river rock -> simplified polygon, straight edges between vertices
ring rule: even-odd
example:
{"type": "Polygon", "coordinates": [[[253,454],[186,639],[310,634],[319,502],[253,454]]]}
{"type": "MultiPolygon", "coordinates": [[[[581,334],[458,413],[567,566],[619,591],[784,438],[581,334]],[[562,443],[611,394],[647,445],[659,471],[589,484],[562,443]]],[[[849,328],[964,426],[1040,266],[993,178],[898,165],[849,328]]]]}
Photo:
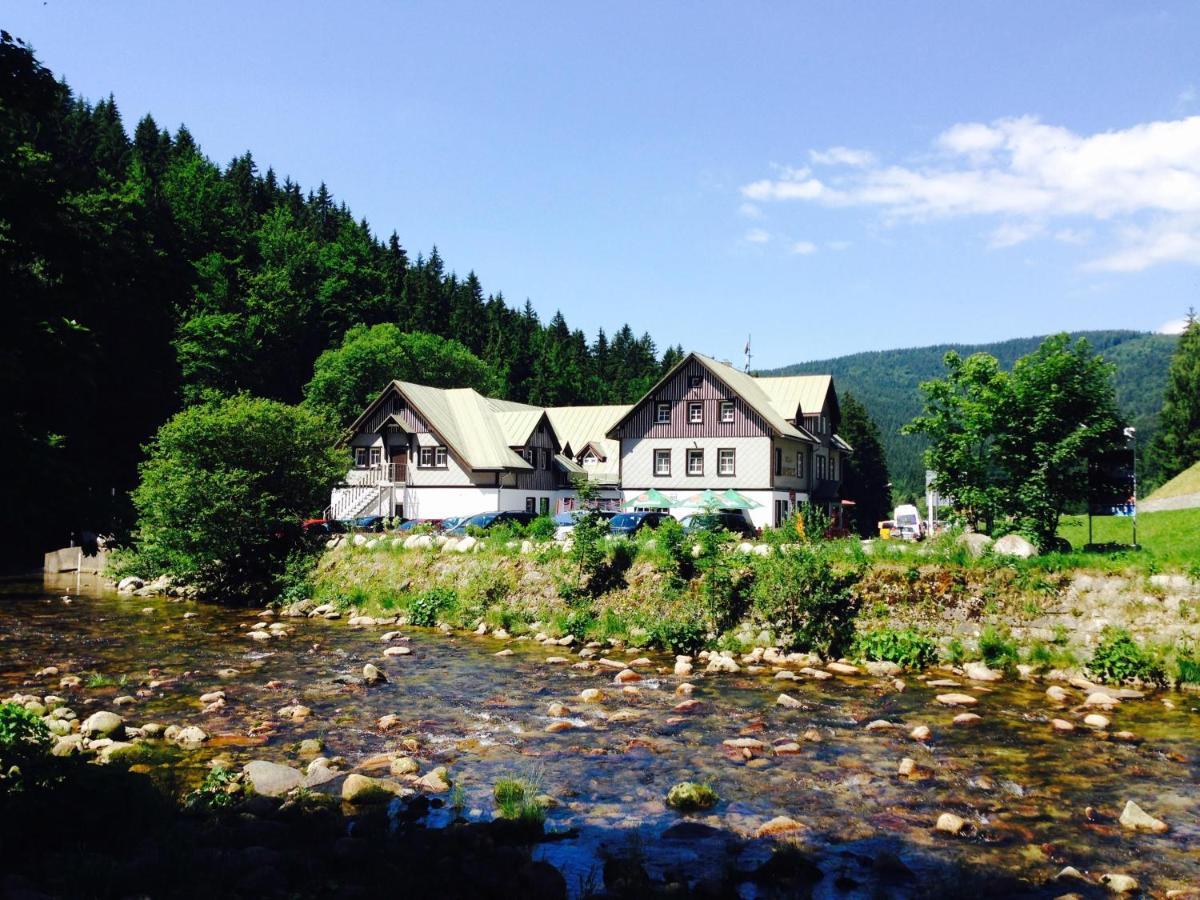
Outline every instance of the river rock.
{"type": "Polygon", "coordinates": [[[89,737],[108,737],[117,738],[124,734],[124,723],[120,716],[108,711],[100,711],[93,714],[83,721],[81,728],[81,733],[89,737]]]}
{"type": "Polygon", "coordinates": [[[1072,722],[1059,718],[1055,718],[1050,721],[1053,730],[1059,733],[1068,734],[1074,732],[1075,726],[1072,722]]]}
{"type": "Polygon", "coordinates": [[[941,814],[938,818],[935,825],[936,830],[955,835],[962,833],[967,826],[967,822],[961,817],[952,813],[947,812],[941,814]]]}
{"type": "Polygon", "coordinates": [[[683,677],[690,675],[693,670],[693,664],[690,658],[677,658],[673,670],[675,675],[683,677]]]}
{"type": "Polygon", "coordinates": [[[776,704],[783,707],[791,709],[803,708],[804,704],[799,700],[785,693],[782,693],[777,697],[776,704]]]}
{"type": "Polygon", "coordinates": [[[172,742],[184,749],[196,749],[209,739],[209,735],[202,729],[196,726],[188,726],[180,729],[175,735],[172,742]]]}
{"type": "Polygon", "coordinates": [[[1100,880],[1111,892],[1121,894],[1132,893],[1137,891],[1139,887],[1137,880],[1130,875],[1119,873],[1107,873],[1100,876],[1100,880]]]}
{"type": "Polygon", "coordinates": [[[832,673],[809,666],[806,666],[799,669],[799,673],[817,680],[825,680],[831,678],[832,673]]]}
{"type": "Polygon", "coordinates": [[[1046,695],[1047,699],[1056,704],[1062,704],[1068,702],[1069,696],[1065,689],[1058,685],[1051,685],[1046,691],[1046,695]]]}
{"type": "Polygon", "coordinates": [[[786,742],[774,745],[774,752],[776,756],[789,756],[798,755],[802,752],[799,744],[793,741],[786,741],[786,742]]]}
{"type": "Polygon", "coordinates": [[[753,738],[744,737],[723,740],[723,745],[728,748],[754,752],[761,752],[766,750],[767,746],[763,741],[753,738]]]}
{"type": "Polygon", "coordinates": [[[801,823],[787,816],[778,816],[760,825],[755,834],[759,838],[769,837],[793,833],[804,830],[805,826],[801,823]]]}
{"type": "Polygon", "coordinates": [[[978,700],[973,696],[960,693],[947,693],[936,695],[936,701],[944,705],[951,706],[966,706],[978,704],[978,700]]]}
{"type": "Polygon", "coordinates": [[[601,690],[594,688],[589,688],[581,691],[579,696],[582,701],[587,702],[602,702],[607,699],[605,694],[601,690]]]}
{"type": "Polygon", "coordinates": [[[1091,713],[1084,717],[1084,724],[1091,728],[1099,730],[1106,729],[1110,723],[1109,717],[1096,713],[1091,713]]]}
{"type": "Polygon", "coordinates": [[[957,715],[952,719],[952,724],[957,725],[968,725],[980,721],[982,717],[977,714],[969,712],[965,712],[957,715]]]}
{"type": "Polygon", "coordinates": [[[293,704],[280,708],[277,715],[282,719],[294,721],[302,721],[311,716],[312,712],[310,708],[301,704],[293,704]]]}
{"type": "Polygon", "coordinates": [[[555,718],[564,718],[571,716],[571,710],[565,705],[558,702],[554,702],[549,705],[548,710],[548,716],[555,718]]]}
{"type": "Polygon", "coordinates": [[[395,657],[411,655],[412,651],[408,646],[400,645],[395,646],[390,646],[383,651],[383,655],[386,657],[395,657]]]}
{"type": "Polygon", "coordinates": [[[120,580],[117,586],[118,593],[131,593],[145,586],[145,582],[140,578],[136,576],[128,576],[120,580]]]}
{"type": "Polygon", "coordinates": [[[441,793],[448,792],[451,787],[446,768],[441,765],[417,780],[415,785],[426,791],[434,793],[441,793]]]}
{"type": "Polygon", "coordinates": [[[387,681],[387,676],[373,664],[367,662],[362,669],[362,676],[364,681],[368,684],[382,683],[387,681]]]}
{"type": "Polygon", "coordinates": [[[902,667],[896,663],[891,661],[870,661],[865,664],[866,671],[873,676],[886,677],[891,677],[897,675],[902,671],[902,667]]]}
{"type": "Polygon", "coordinates": [[[994,554],[1022,558],[1029,558],[1037,554],[1037,548],[1028,540],[1018,534],[1008,534],[995,541],[991,549],[994,554]]]}
{"type": "Polygon", "coordinates": [[[389,780],[366,776],[356,773],[349,774],[342,784],[341,793],[342,800],[353,805],[364,805],[374,803],[388,802],[394,797],[405,792],[404,788],[397,783],[389,780]]]}
{"type": "Polygon", "coordinates": [[[495,653],[494,656],[499,657],[508,657],[514,655],[514,651],[508,648],[505,648],[495,653]]]}
{"type": "Polygon", "coordinates": [[[914,759],[905,756],[900,762],[898,766],[898,775],[905,777],[910,776],[916,769],[916,763],[914,759]]]}
{"type": "Polygon", "coordinates": [[[205,705],[213,703],[219,700],[226,700],[226,693],[222,690],[217,690],[202,694],[199,699],[200,703],[205,705]]]}
{"type": "Polygon", "coordinates": [[[244,765],[243,770],[247,780],[257,794],[270,797],[281,797],[300,785],[303,779],[301,772],[288,766],[264,760],[255,760],[244,765]]]}
{"type": "Polygon", "coordinates": [[[695,699],[687,699],[675,705],[671,710],[676,713],[690,713],[699,709],[703,706],[702,701],[695,699]]]}
{"type": "Polygon", "coordinates": [[[420,768],[419,763],[410,757],[402,756],[391,760],[389,767],[390,773],[395,776],[402,776],[413,775],[419,772],[420,768]]]}
{"type": "Polygon", "coordinates": [[[972,532],[967,532],[958,536],[956,543],[966,546],[971,555],[975,557],[980,557],[993,544],[993,540],[988,536],[983,534],[972,532]]]}
{"type": "Polygon", "coordinates": [[[1169,830],[1169,826],[1164,822],[1148,814],[1134,802],[1130,800],[1126,804],[1119,819],[1121,825],[1128,830],[1156,833],[1163,833],[1169,830]]]}
{"type": "Polygon", "coordinates": [[[561,719],[550,723],[545,727],[544,731],[551,734],[560,733],[564,731],[573,729],[573,725],[569,720],[561,719]]]}
{"type": "Polygon", "coordinates": [[[851,675],[856,675],[863,674],[856,666],[846,663],[836,661],[828,663],[825,667],[828,671],[836,674],[851,675]]]}
{"type": "Polygon", "coordinates": [[[739,665],[731,658],[721,655],[712,655],[709,660],[706,671],[713,672],[736,673],[740,671],[739,665]]]}
{"type": "Polygon", "coordinates": [[[969,679],[974,681],[991,682],[1001,680],[1003,676],[1001,672],[990,668],[986,664],[979,662],[971,662],[965,664],[963,668],[965,676],[969,679]]]}
{"type": "Polygon", "coordinates": [[[1088,695],[1084,703],[1085,706],[1091,707],[1110,708],[1117,705],[1121,702],[1118,698],[1106,693],[1100,692],[1095,692],[1088,695]]]}
{"type": "Polygon", "coordinates": [[[910,733],[911,738],[918,741],[925,741],[929,739],[931,735],[931,731],[928,726],[923,725],[915,726],[910,733]]]}
{"type": "Polygon", "coordinates": [[[614,683],[619,684],[627,684],[641,681],[643,677],[631,669],[626,669],[618,673],[614,678],[614,683]]]}
{"type": "Polygon", "coordinates": [[[690,695],[694,692],[695,688],[691,683],[685,682],[678,685],[675,689],[674,694],[681,696],[686,696],[690,695]]]}

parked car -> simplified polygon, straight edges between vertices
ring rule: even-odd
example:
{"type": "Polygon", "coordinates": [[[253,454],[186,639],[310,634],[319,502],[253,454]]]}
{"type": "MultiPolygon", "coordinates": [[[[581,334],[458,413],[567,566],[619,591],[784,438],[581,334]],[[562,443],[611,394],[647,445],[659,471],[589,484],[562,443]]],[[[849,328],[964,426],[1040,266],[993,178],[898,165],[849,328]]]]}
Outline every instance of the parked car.
{"type": "Polygon", "coordinates": [[[757,530],[741,511],[731,510],[716,510],[718,511],[692,514],[685,517],[680,521],[686,534],[702,530],[724,529],[739,535],[752,538],[757,536],[757,530]]]}
{"type": "Polygon", "coordinates": [[[460,537],[467,535],[467,529],[473,527],[486,530],[504,523],[514,523],[522,525],[527,525],[537,517],[535,513],[519,511],[504,511],[502,512],[487,512],[473,515],[460,522],[452,528],[445,531],[448,536],[460,537]]]}
{"type": "Polygon", "coordinates": [[[304,520],[301,524],[301,529],[306,534],[323,534],[345,533],[345,526],[340,521],[322,518],[311,518],[304,520]]]}
{"type": "MultiPolygon", "coordinates": [[[[567,539],[572,533],[579,518],[584,514],[585,510],[577,509],[561,513],[554,517],[556,528],[554,539],[559,542],[567,539]]],[[[609,510],[596,510],[600,516],[606,519],[611,519],[617,514],[609,510]]]]}
{"type": "Polygon", "coordinates": [[[467,518],[466,516],[454,516],[448,517],[441,520],[423,520],[435,523],[438,530],[445,531],[455,527],[467,518]]]}
{"type": "Polygon", "coordinates": [[[670,514],[663,512],[641,511],[637,512],[625,512],[614,516],[609,523],[610,534],[629,537],[644,529],[656,529],[665,519],[670,518],[670,514]]]}
{"type": "Polygon", "coordinates": [[[436,530],[440,527],[442,520],[434,519],[410,519],[406,520],[396,527],[396,531],[400,533],[410,532],[418,526],[427,525],[436,530]]]}

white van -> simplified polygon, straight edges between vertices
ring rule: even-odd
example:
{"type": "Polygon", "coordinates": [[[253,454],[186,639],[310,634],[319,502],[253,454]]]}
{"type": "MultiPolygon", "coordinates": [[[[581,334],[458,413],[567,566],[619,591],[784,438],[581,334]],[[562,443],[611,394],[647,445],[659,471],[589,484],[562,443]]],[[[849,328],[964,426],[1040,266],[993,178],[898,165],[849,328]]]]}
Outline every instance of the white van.
{"type": "Polygon", "coordinates": [[[916,506],[909,504],[896,506],[893,516],[894,525],[890,536],[894,539],[917,541],[922,538],[920,514],[916,506]]]}

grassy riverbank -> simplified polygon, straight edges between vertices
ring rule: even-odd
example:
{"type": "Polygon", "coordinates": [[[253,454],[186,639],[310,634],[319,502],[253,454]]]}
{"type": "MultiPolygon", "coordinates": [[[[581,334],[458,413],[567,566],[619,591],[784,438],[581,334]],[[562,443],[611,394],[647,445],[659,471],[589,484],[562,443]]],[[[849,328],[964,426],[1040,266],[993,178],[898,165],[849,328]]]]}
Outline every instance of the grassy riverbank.
{"type": "Polygon", "coordinates": [[[951,537],[922,546],[891,544],[865,548],[857,541],[787,546],[771,535],[760,545],[716,545],[695,556],[689,546],[672,549],[650,539],[607,543],[601,569],[588,591],[577,588],[578,563],[557,544],[525,542],[508,535],[485,539],[468,554],[440,547],[406,548],[387,537],[357,546],[350,541],[325,553],[312,577],[312,600],[366,616],[397,617],[410,624],[560,637],[652,647],[688,654],[704,649],[746,652],[762,646],[918,667],[977,660],[1002,668],[1085,670],[1112,680],[1197,682],[1196,646],[1200,645],[1200,586],[1183,576],[1151,574],[1137,561],[1127,564],[1121,554],[1098,558],[1105,566],[1081,570],[1078,561],[1094,559],[1094,554],[1059,554],[1020,560],[986,554],[977,558],[951,537]],[[1103,659],[1124,653],[1132,656],[1127,666],[1110,667],[1103,659]]]}
{"type": "MultiPolygon", "coordinates": [[[[1127,554],[1117,557],[1124,563],[1159,571],[1176,570],[1190,573],[1195,577],[1200,574],[1200,508],[1143,513],[1137,517],[1137,537],[1141,552],[1127,554]]],[[[1131,518],[1106,516],[1092,518],[1092,543],[1102,545],[1131,544],[1133,524],[1131,518]]],[[[1080,552],[1088,542],[1088,516],[1063,516],[1058,533],[1080,552]]],[[[1097,554],[1086,554],[1092,558],[1097,558],[1097,554]]],[[[1081,561],[1086,566],[1087,557],[1081,561]]]]}

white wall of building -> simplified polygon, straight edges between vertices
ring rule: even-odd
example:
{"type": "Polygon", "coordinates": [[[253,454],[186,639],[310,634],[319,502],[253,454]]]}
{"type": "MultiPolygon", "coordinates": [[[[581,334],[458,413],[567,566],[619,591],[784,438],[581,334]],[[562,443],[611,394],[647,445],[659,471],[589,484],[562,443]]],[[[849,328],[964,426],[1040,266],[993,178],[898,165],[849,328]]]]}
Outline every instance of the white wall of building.
{"type": "Polygon", "coordinates": [[[629,486],[635,493],[651,488],[694,493],[709,488],[714,490],[737,489],[764,489],[771,485],[771,440],[761,437],[693,437],[628,439],[622,441],[621,477],[623,486],[629,486]],[[704,453],[704,476],[687,476],[686,450],[700,448],[704,453]],[[731,476],[718,476],[718,452],[721,447],[735,450],[735,474],[731,476]],[[654,475],[654,452],[657,448],[671,450],[671,475],[666,477],[654,475]]]}

